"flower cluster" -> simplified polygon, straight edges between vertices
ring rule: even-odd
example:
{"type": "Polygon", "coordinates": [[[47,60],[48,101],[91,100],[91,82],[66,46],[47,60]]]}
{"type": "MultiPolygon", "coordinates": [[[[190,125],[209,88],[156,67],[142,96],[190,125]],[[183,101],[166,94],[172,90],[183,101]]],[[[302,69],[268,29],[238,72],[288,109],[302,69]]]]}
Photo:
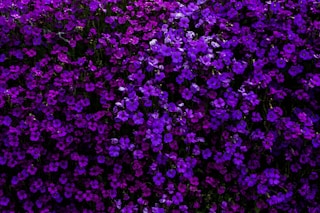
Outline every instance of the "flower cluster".
{"type": "Polygon", "coordinates": [[[2,0],[0,6],[0,211],[4,213],[19,212],[81,212],[85,213],[102,212],[184,213],[211,212],[319,212],[320,129],[320,3],[314,0],[263,1],[259,0],[230,1],[214,0],[140,0],[130,1],[108,0],[79,1],[65,0],[2,0]]]}

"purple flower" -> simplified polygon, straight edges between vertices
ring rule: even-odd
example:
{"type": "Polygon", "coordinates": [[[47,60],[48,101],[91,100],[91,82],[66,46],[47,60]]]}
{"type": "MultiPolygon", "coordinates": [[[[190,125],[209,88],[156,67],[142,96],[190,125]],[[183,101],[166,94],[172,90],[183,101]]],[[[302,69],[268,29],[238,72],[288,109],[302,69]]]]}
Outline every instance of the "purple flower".
{"type": "Polygon", "coordinates": [[[82,107],[86,107],[90,106],[90,99],[89,98],[85,98],[80,101],[80,102],[82,106],[82,107]]]}
{"type": "Polygon", "coordinates": [[[18,59],[22,60],[24,58],[23,53],[21,50],[18,50],[14,51],[13,55],[18,59]]]}
{"type": "Polygon", "coordinates": [[[165,209],[164,208],[156,207],[152,207],[152,213],[165,213],[165,209]]]}
{"type": "Polygon", "coordinates": [[[179,26],[183,28],[188,28],[189,24],[189,19],[186,17],[184,17],[180,19],[179,26]]]}
{"type": "Polygon", "coordinates": [[[299,65],[293,65],[293,67],[292,65],[288,71],[289,74],[293,77],[303,72],[303,66],[299,65]]]}
{"type": "Polygon", "coordinates": [[[214,106],[218,108],[223,108],[225,105],[225,101],[221,98],[217,98],[219,99],[215,99],[212,104],[214,106]]]}
{"type": "Polygon", "coordinates": [[[273,48],[270,48],[268,55],[270,59],[272,59],[278,55],[279,51],[280,50],[276,47],[271,47],[273,48]]]}
{"type": "Polygon", "coordinates": [[[144,156],[143,151],[141,150],[135,150],[133,153],[135,159],[142,159],[144,156]]]}
{"type": "Polygon", "coordinates": [[[95,84],[93,83],[86,83],[85,86],[85,90],[88,92],[93,92],[95,89],[95,84]]]}
{"type": "Polygon", "coordinates": [[[161,135],[157,134],[156,134],[152,136],[151,141],[153,147],[157,147],[157,146],[161,145],[162,141],[162,139],[161,135]]]}
{"type": "Polygon", "coordinates": [[[267,193],[268,191],[268,187],[267,186],[262,184],[258,184],[257,187],[257,193],[262,195],[267,193]]]}
{"type": "Polygon", "coordinates": [[[280,68],[285,68],[286,64],[286,61],[283,59],[277,59],[276,62],[277,67],[280,68]]]}
{"type": "Polygon", "coordinates": [[[172,61],[173,63],[177,63],[177,64],[182,62],[183,60],[183,58],[180,52],[174,52],[170,55],[172,56],[172,61]]]}
{"type": "Polygon", "coordinates": [[[126,107],[129,111],[133,112],[137,110],[139,106],[139,102],[136,100],[127,100],[126,103],[126,107]]]}
{"type": "Polygon", "coordinates": [[[243,74],[247,66],[247,64],[245,63],[236,61],[236,62],[233,63],[232,68],[232,69],[234,73],[239,75],[243,74]]]}
{"type": "Polygon", "coordinates": [[[160,172],[157,172],[155,176],[154,175],[153,180],[156,186],[160,186],[161,185],[165,182],[165,178],[163,176],[160,172]]]}
{"type": "Polygon", "coordinates": [[[304,60],[311,60],[313,57],[311,53],[309,52],[311,51],[308,51],[304,49],[305,50],[301,50],[299,54],[300,58],[304,60]]]}
{"type": "Polygon", "coordinates": [[[193,95],[193,93],[187,88],[185,88],[182,93],[182,97],[187,100],[191,100],[193,95]]]}
{"type": "Polygon", "coordinates": [[[116,118],[117,118],[121,121],[124,122],[128,120],[129,118],[129,114],[125,111],[123,110],[119,112],[116,118]]]}
{"type": "Polygon", "coordinates": [[[99,2],[95,1],[91,1],[89,4],[89,8],[91,12],[95,12],[98,8],[99,6],[99,2]]]}
{"type": "Polygon", "coordinates": [[[291,44],[286,44],[285,46],[284,44],[283,50],[284,52],[290,54],[295,52],[295,45],[291,44]]]}
{"type": "Polygon", "coordinates": [[[30,136],[30,140],[33,141],[38,141],[40,139],[41,133],[39,132],[31,132],[30,136]]]}
{"type": "Polygon", "coordinates": [[[129,148],[130,144],[130,139],[127,137],[121,137],[119,141],[120,148],[124,150],[127,150],[129,148]]]}
{"type": "Polygon", "coordinates": [[[178,205],[183,202],[183,195],[179,192],[177,192],[172,198],[173,204],[178,205]]]}
{"type": "Polygon", "coordinates": [[[165,143],[169,143],[173,141],[173,137],[171,133],[166,133],[164,136],[164,141],[165,143]]]}
{"type": "Polygon", "coordinates": [[[272,169],[266,169],[264,172],[265,175],[268,179],[269,184],[272,185],[278,185],[280,182],[280,175],[278,170],[274,169],[270,168],[272,169]]]}
{"type": "Polygon", "coordinates": [[[234,156],[233,161],[235,165],[240,166],[242,163],[244,159],[244,155],[240,153],[235,153],[234,156]]]}
{"type": "Polygon", "coordinates": [[[133,115],[133,120],[136,125],[140,125],[144,123],[144,117],[143,113],[139,112],[133,115]]]}
{"type": "Polygon", "coordinates": [[[42,40],[41,36],[38,36],[34,38],[33,41],[33,45],[36,46],[40,46],[42,44],[42,40]]]}
{"type": "Polygon", "coordinates": [[[205,160],[211,157],[212,155],[212,153],[210,149],[208,148],[202,151],[203,160],[204,158],[205,160]]]}
{"type": "Polygon", "coordinates": [[[170,178],[174,178],[176,174],[176,170],[174,169],[169,169],[166,173],[166,175],[170,178]]]}
{"type": "Polygon", "coordinates": [[[267,114],[267,120],[271,122],[275,122],[278,118],[278,116],[275,112],[274,110],[270,109],[267,114]]]}
{"type": "Polygon", "coordinates": [[[118,157],[120,154],[120,148],[121,147],[117,146],[112,145],[111,147],[110,145],[109,151],[109,155],[112,157],[118,157]]]}
{"type": "MultiPolygon", "coordinates": [[[[78,161],[79,162],[79,166],[82,167],[86,167],[88,164],[88,158],[85,156],[81,156],[78,161]]],[[[56,169],[58,166],[59,165],[55,165],[56,169]]]]}
{"type": "Polygon", "coordinates": [[[250,93],[244,94],[242,95],[244,95],[244,99],[250,101],[250,103],[254,106],[258,105],[260,102],[257,94],[256,94],[252,91],[248,92],[250,93]]]}
{"type": "Polygon", "coordinates": [[[312,144],[314,148],[319,148],[320,146],[320,134],[317,134],[312,140],[312,144]]]}
{"type": "Polygon", "coordinates": [[[212,76],[207,82],[208,88],[215,90],[221,87],[221,84],[217,76],[212,76]]]}
{"type": "Polygon", "coordinates": [[[258,179],[257,180],[257,175],[255,174],[251,174],[251,175],[245,178],[245,181],[249,187],[251,187],[255,185],[258,179]]]}
{"type": "Polygon", "coordinates": [[[160,53],[164,56],[171,56],[171,48],[165,45],[162,45],[160,49],[160,53]]]}
{"type": "Polygon", "coordinates": [[[302,14],[297,14],[294,18],[294,24],[297,24],[295,25],[300,26],[304,24],[305,22],[301,15],[302,14]]]}

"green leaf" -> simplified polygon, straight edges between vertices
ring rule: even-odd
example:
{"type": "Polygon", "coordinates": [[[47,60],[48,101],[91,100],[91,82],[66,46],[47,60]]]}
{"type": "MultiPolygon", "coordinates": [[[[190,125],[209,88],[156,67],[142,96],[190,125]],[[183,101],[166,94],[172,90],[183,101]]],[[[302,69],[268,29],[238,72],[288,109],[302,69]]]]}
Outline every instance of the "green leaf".
{"type": "Polygon", "coordinates": [[[259,213],[260,211],[260,209],[256,207],[255,210],[256,213],[259,213]]]}

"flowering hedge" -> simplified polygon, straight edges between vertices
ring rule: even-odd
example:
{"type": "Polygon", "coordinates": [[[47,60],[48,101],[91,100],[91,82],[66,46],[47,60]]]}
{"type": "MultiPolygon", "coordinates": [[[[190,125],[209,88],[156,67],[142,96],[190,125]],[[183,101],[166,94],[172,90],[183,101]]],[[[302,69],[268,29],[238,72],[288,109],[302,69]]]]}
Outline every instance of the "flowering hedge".
{"type": "Polygon", "coordinates": [[[320,212],[319,173],[320,167],[319,103],[320,89],[320,3],[315,0],[280,0],[276,2],[255,0],[236,1],[208,0],[189,1],[153,0],[92,0],[2,0],[0,4],[0,207],[1,213],[22,212],[84,212],[141,212],[145,213],[184,212],[320,212]]]}

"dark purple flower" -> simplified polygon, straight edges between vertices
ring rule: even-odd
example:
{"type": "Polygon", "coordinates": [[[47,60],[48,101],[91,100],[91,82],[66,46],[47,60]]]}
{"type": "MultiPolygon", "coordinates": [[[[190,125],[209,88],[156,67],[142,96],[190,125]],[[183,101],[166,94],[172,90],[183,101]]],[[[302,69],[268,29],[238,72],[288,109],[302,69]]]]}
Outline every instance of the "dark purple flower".
{"type": "Polygon", "coordinates": [[[312,140],[312,144],[314,148],[319,148],[320,146],[320,134],[316,134],[316,135],[312,140]]]}
{"type": "Polygon", "coordinates": [[[17,195],[19,200],[23,200],[27,198],[27,193],[23,190],[21,190],[17,192],[17,195]]]}
{"type": "Polygon", "coordinates": [[[93,83],[86,83],[85,86],[85,90],[88,92],[93,92],[95,89],[95,84],[93,83]]]}
{"type": "Polygon", "coordinates": [[[21,50],[18,50],[14,51],[13,55],[18,59],[22,60],[24,58],[23,53],[21,50]]]}
{"type": "Polygon", "coordinates": [[[0,165],[5,165],[7,161],[7,158],[3,156],[0,156],[0,165]]]}
{"type": "Polygon", "coordinates": [[[39,132],[31,132],[30,136],[30,140],[33,141],[38,141],[40,139],[41,133],[39,132]]]}
{"type": "Polygon", "coordinates": [[[0,205],[3,206],[7,206],[9,204],[10,200],[9,198],[5,197],[1,197],[0,200],[0,205]]]}
{"type": "Polygon", "coordinates": [[[6,60],[6,56],[3,52],[1,55],[0,53],[0,63],[4,62],[6,60]]]}
{"type": "Polygon", "coordinates": [[[12,119],[8,116],[4,116],[2,123],[2,124],[6,126],[10,126],[12,121],[12,119]]]}
{"type": "Polygon", "coordinates": [[[58,119],[54,119],[53,122],[53,127],[57,128],[61,127],[61,123],[62,124],[60,120],[58,119]]]}
{"type": "Polygon", "coordinates": [[[90,106],[90,99],[89,98],[85,98],[80,101],[82,107],[86,107],[90,106]]]}
{"type": "Polygon", "coordinates": [[[262,117],[261,117],[260,113],[256,112],[253,112],[252,115],[252,121],[254,122],[258,122],[262,121],[262,117]]]}
{"type": "Polygon", "coordinates": [[[211,157],[212,155],[212,153],[210,149],[208,148],[202,151],[202,153],[203,159],[207,159],[211,157]]]}
{"type": "Polygon", "coordinates": [[[268,188],[267,186],[262,184],[258,184],[257,187],[257,192],[258,194],[262,194],[262,195],[267,193],[269,189],[268,188]]]}
{"type": "Polygon", "coordinates": [[[97,158],[97,162],[100,164],[106,163],[105,162],[105,157],[103,155],[99,155],[97,158]]]}

